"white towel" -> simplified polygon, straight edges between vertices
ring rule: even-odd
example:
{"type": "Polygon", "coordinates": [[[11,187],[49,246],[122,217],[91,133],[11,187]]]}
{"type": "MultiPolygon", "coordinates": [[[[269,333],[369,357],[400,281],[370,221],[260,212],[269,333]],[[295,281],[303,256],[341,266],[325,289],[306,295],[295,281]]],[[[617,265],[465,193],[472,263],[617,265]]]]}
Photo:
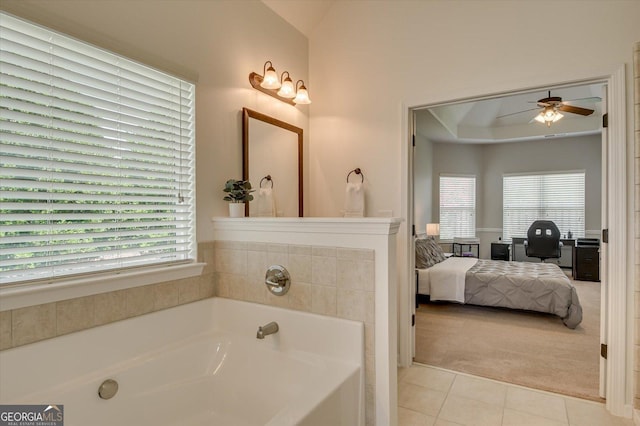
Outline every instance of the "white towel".
{"type": "Polygon", "coordinates": [[[257,209],[256,216],[261,217],[274,217],[276,214],[275,199],[272,188],[260,188],[256,194],[256,205],[257,209]]]}
{"type": "Polygon", "coordinates": [[[363,183],[347,183],[345,197],[345,208],[344,217],[364,217],[364,207],[365,203],[363,183]]]}

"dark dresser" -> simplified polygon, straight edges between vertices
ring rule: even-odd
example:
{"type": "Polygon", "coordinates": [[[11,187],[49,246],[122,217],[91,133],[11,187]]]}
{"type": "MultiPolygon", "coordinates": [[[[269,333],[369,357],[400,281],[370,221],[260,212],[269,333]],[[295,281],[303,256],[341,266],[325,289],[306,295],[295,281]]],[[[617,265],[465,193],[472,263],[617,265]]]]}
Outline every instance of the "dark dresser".
{"type": "Polygon", "coordinates": [[[573,273],[574,280],[593,281],[600,281],[599,272],[600,255],[599,257],[600,239],[583,238],[576,241],[576,246],[574,250],[573,273]]]}

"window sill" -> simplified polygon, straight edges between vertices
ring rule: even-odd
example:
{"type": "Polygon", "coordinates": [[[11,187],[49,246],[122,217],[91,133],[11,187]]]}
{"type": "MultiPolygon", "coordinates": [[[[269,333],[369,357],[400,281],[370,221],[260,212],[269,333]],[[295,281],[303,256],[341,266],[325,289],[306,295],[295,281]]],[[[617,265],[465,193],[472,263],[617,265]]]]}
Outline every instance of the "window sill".
{"type": "Polygon", "coordinates": [[[190,263],[186,264],[174,265],[137,270],[106,273],[95,276],[38,284],[30,284],[22,286],[16,286],[0,289],[0,312],[30,306],[87,296],[102,293],[126,289],[201,275],[205,263],[190,263]]]}

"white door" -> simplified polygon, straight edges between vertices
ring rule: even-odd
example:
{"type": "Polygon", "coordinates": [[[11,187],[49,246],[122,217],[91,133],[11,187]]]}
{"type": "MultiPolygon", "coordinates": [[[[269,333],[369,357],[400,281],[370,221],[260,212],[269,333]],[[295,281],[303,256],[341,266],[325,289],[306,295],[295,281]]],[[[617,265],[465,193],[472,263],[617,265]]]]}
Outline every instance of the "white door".
{"type": "MultiPolygon", "coordinates": [[[[601,348],[607,344],[607,315],[606,315],[608,303],[607,299],[608,289],[608,257],[608,243],[604,241],[603,235],[601,235],[600,254],[600,274],[601,302],[600,313],[601,317],[600,322],[600,340],[601,348]]],[[[602,199],[601,204],[601,229],[608,229],[608,208],[609,204],[608,193],[608,129],[603,126],[601,136],[602,140],[601,147],[602,158],[601,159],[602,199]]],[[[606,399],[606,359],[601,354],[600,358],[599,373],[599,396],[606,399]]],[[[602,110],[603,118],[607,113],[607,85],[604,85],[602,91],[602,110]]]]}
{"type": "Polygon", "coordinates": [[[415,277],[415,246],[413,240],[417,231],[415,224],[415,184],[415,160],[416,122],[415,111],[411,110],[410,115],[411,137],[409,152],[409,177],[409,194],[410,200],[409,204],[411,207],[408,212],[408,220],[412,225],[412,237],[408,253],[409,257],[409,263],[411,266],[409,274],[411,284],[409,288],[414,301],[411,305],[411,330],[410,334],[411,354],[411,359],[415,358],[415,335],[416,307],[417,283],[415,277]]]}

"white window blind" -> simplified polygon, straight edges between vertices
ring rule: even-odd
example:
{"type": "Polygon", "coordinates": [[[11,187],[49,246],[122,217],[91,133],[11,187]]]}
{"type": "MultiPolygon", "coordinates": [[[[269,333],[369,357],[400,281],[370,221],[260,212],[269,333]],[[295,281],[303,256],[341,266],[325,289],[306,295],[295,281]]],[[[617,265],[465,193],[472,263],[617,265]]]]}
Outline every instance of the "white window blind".
{"type": "Polygon", "coordinates": [[[585,172],[581,172],[503,176],[503,240],[509,240],[513,237],[526,237],[529,228],[534,220],[551,220],[559,227],[562,237],[570,231],[576,237],[585,237],[585,172]]]}
{"type": "Polygon", "coordinates": [[[475,176],[440,176],[440,238],[444,240],[452,239],[455,237],[475,237],[476,229],[476,180],[475,176]]]}
{"type": "Polygon", "coordinates": [[[123,268],[188,261],[195,257],[194,189],[194,85],[101,49],[4,14],[0,14],[0,226],[0,284],[12,283],[123,268]]]}

